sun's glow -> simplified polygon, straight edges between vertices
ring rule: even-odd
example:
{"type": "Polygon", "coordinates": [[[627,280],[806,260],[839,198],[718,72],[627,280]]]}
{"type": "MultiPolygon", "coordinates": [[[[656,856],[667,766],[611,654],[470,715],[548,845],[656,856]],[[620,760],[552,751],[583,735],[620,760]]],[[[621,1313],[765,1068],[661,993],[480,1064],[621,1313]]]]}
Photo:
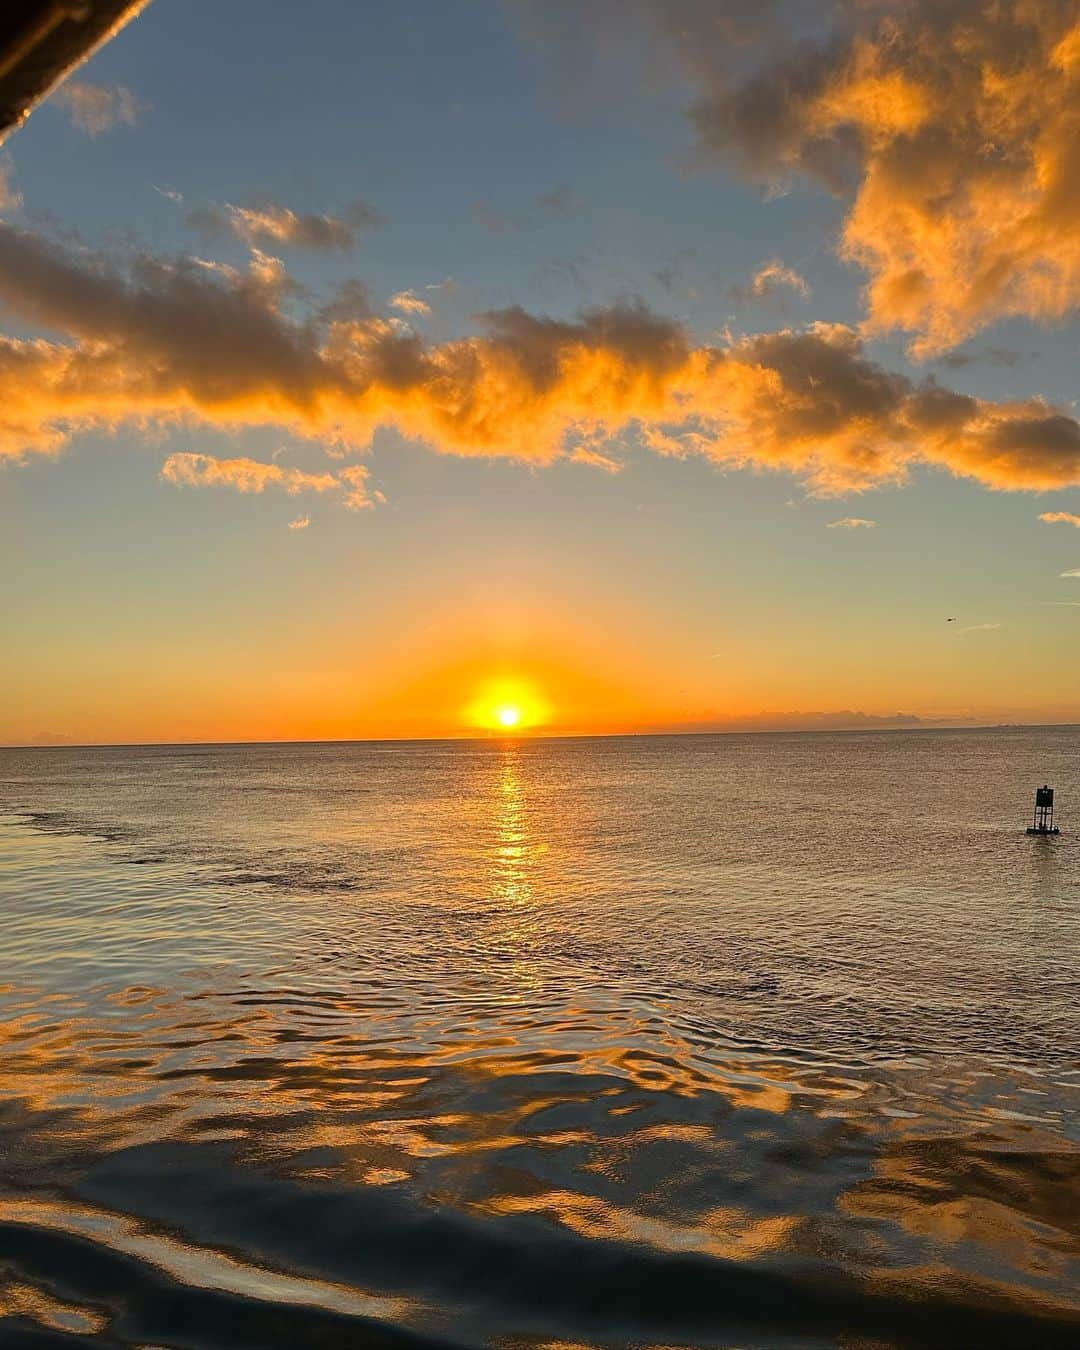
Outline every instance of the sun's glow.
{"type": "Polygon", "coordinates": [[[482,730],[520,733],[537,727],[549,721],[549,710],[545,701],[530,682],[518,676],[494,677],[479,689],[474,699],[465,711],[465,720],[471,725],[482,730]]]}

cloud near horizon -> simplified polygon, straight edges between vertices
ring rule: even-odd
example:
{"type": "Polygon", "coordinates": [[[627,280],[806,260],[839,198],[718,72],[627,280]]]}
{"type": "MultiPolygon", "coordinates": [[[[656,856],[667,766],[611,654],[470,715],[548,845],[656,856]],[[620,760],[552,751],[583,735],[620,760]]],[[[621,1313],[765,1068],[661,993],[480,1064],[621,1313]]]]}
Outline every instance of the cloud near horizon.
{"type": "Polygon", "coordinates": [[[916,465],[928,465],[997,489],[1044,489],[1080,484],[1080,422],[1040,400],[994,402],[952,392],[930,379],[917,383],[872,361],[852,328],[821,324],[739,338],[720,345],[696,345],[685,328],[635,303],[591,310],[570,321],[535,316],[515,307],[479,315],[482,333],[431,345],[399,322],[344,308],[356,318],[328,318],[333,306],[293,318],[296,287],[279,261],[257,252],[246,272],[213,262],[134,254],[125,265],[78,247],[0,223],[0,305],[22,321],[66,338],[0,338],[0,456],[55,452],[82,430],[190,421],[225,430],[266,425],[324,441],[333,449],[365,449],[378,427],[389,427],[440,452],[547,464],[584,449],[594,454],[631,434],[665,453],[695,453],[723,466],[789,471],[823,495],[904,481],[916,465]]]}
{"type": "MultiPolygon", "coordinates": [[[[705,153],[729,162],[776,193],[800,175],[816,178],[850,203],[839,240],[841,255],[867,270],[867,319],[874,331],[907,330],[916,357],[939,355],[1000,318],[1019,316],[1041,321],[1060,319],[1080,305],[1080,234],[1075,227],[1080,179],[1080,19],[1074,0],[804,0],[803,4],[716,0],[505,0],[569,50],[570,34],[582,34],[605,59],[625,60],[629,46],[658,49],[657,32],[665,39],[682,83],[690,85],[690,118],[705,153]]],[[[634,81],[646,84],[631,63],[634,81]]]]}
{"type": "Polygon", "coordinates": [[[722,733],[760,731],[843,731],[916,728],[930,728],[958,720],[942,717],[923,716],[900,711],[890,714],[876,714],[859,710],[844,709],[833,711],[784,711],[751,713],[735,717],[710,717],[678,724],[678,730],[685,731],[722,733]]]}
{"type": "Polygon", "coordinates": [[[868,518],[849,516],[828,523],[825,528],[850,530],[859,529],[871,529],[877,527],[877,521],[868,518]]]}

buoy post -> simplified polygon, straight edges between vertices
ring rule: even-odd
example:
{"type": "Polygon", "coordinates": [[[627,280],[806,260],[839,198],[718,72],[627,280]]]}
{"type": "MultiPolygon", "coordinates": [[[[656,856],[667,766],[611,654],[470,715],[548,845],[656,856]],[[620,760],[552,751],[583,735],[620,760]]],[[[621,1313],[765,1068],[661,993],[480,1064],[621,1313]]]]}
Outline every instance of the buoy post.
{"type": "Polygon", "coordinates": [[[1045,785],[1036,789],[1033,823],[1026,831],[1029,835],[1048,835],[1061,833],[1054,823],[1054,789],[1045,785]]]}

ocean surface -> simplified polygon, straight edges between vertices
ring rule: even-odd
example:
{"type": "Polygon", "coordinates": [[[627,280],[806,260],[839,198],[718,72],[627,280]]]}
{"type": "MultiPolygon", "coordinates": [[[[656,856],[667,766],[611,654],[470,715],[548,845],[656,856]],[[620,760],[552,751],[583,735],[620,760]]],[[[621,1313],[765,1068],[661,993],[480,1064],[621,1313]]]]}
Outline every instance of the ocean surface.
{"type": "Polygon", "coordinates": [[[1080,1341],[1080,733],[1077,728],[416,743],[0,750],[0,1346],[289,1347],[387,1346],[1076,1347],[1080,1341]],[[1034,787],[1047,781],[1058,789],[1060,839],[1026,838],[1034,787]]]}

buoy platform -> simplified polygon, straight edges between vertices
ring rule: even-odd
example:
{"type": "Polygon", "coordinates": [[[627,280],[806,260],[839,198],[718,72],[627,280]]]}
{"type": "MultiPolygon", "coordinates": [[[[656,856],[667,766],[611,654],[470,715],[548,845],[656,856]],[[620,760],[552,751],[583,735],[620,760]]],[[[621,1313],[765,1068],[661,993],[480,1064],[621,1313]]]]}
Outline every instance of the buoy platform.
{"type": "Polygon", "coordinates": [[[1060,835],[1060,829],[1053,824],[1054,806],[1054,789],[1046,785],[1036,790],[1033,824],[1025,830],[1028,836],[1053,836],[1060,835]]]}

